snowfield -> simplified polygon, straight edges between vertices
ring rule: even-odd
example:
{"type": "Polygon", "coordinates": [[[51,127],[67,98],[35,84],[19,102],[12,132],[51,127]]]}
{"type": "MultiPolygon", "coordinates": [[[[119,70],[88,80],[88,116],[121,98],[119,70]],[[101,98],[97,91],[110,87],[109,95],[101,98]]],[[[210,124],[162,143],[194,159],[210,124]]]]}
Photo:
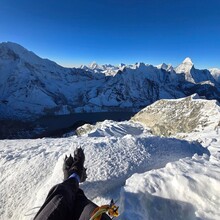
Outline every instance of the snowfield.
{"type": "Polygon", "coordinates": [[[32,219],[44,200],[50,188],[63,180],[62,165],[65,155],[73,152],[75,148],[80,146],[84,149],[86,157],[85,165],[88,169],[88,180],[81,185],[88,197],[100,205],[109,202],[111,198],[118,199],[121,214],[118,219],[134,220],[165,219],[220,219],[220,149],[219,129],[189,134],[185,134],[183,139],[159,137],[153,135],[139,124],[132,122],[124,122],[104,121],[80,137],[74,136],[56,139],[47,138],[32,140],[0,140],[0,220],[15,219],[32,219]]]}

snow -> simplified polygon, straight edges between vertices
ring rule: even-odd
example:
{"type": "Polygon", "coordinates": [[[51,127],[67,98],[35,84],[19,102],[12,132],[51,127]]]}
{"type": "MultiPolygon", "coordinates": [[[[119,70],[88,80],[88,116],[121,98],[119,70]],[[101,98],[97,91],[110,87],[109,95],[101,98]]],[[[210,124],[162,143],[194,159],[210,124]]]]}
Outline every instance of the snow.
{"type": "Polygon", "coordinates": [[[183,63],[188,64],[194,65],[193,64],[193,63],[191,59],[191,58],[188,57],[184,59],[183,63]]]}
{"type": "Polygon", "coordinates": [[[210,99],[214,98],[219,100],[220,86],[217,82],[218,71],[201,70],[195,69],[190,58],[186,58],[181,65],[175,69],[170,65],[163,64],[156,67],[142,62],[131,65],[122,64],[118,66],[114,66],[110,64],[101,65],[94,62],[87,66],[84,65],[79,68],[64,68],[49,60],[40,58],[32,52],[15,43],[8,42],[0,44],[0,112],[1,118],[9,118],[26,120],[47,114],[68,114],[85,111],[89,112],[102,111],[122,110],[130,108],[133,111],[138,111],[144,106],[146,106],[162,98],[171,99],[184,97],[195,92],[202,94],[206,94],[206,98],[210,99]],[[65,107],[68,106],[68,111],[65,107]]]}
{"type": "Polygon", "coordinates": [[[183,73],[186,81],[188,81],[192,83],[201,83],[206,81],[210,81],[211,83],[216,84],[217,82],[215,78],[214,76],[213,78],[212,72],[206,69],[202,70],[196,69],[192,61],[188,56],[180,65],[175,68],[175,71],[178,75],[179,74],[183,73]]]}
{"type": "Polygon", "coordinates": [[[131,219],[130,214],[134,215],[137,212],[135,207],[128,204],[134,204],[134,199],[140,210],[145,210],[145,212],[139,213],[140,217],[135,219],[215,219],[219,219],[220,213],[219,209],[220,201],[220,190],[219,186],[220,180],[220,155],[219,148],[220,144],[218,132],[211,132],[207,134],[196,133],[187,135],[187,139],[200,139],[204,147],[209,148],[211,155],[210,157],[205,154],[203,156],[199,156],[196,154],[192,157],[183,158],[175,162],[167,163],[165,167],[160,169],[154,170],[140,174],[135,174],[127,180],[124,188],[121,193],[121,197],[123,200],[123,214],[121,218],[131,219]]]}
{"type": "Polygon", "coordinates": [[[194,219],[198,217],[202,219],[218,219],[219,213],[220,190],[218,186],[220,182],[220,158],[219,147],[220,141],[216,130],[202,135],[189,135],[183,140],[175,138],[163,138],[153,135],[139,124],[131,122],[123,122],[106,121],[98,124],[85,134],[80,137],[74,136],[56,139],[47,138],[32,140],[0,140],[0,170],[1,174],[0,185],[0,219],[32,219],[34,215],[42,204],[50,188],[54,185],[62,181],[62,165],[65,154],[73,153],[75,148],[80,146],[85,150],[86,160],[85,165],[88,169],[88,180],[81,185],[88,197],[100,205],[109,202],[111,198],[119,199],[120,210],[121,216],[117,219],[194,219]],[[199,139],[201,143],[195,142],[195,138],[199,139]]]}
{"type": "Polygon", "coordinates": [[[184,73],[185,77],[186,80],[194,83],[195,81],[192,75],[192,73],[191,73],[194,66],[193,63],[190,58],[186,58],[179,66],[175,68],[176,73],[184,73]]]}
{"type": "Polygon", "coordinates": [[[219,207],[220,203],[219,197],[220,193],[219,185],[220,177],[219,164],[218,164],[206,155],[202,156],[195,155],[191,158],[185,158],[173,163],[168,163],[164,168],[147,172],[143,174],[135,174],[127,180],[124,189],[121,194],[121,197],[125,200],[123,204],[124,214],[120,217],[123,219],[132,219],[129,213],[136,213],[136,207],[146,212],[139,213],[140,217],[135,219],[214,219],[218,219],[220,215],[219,207]],[[136,206],[128,205],[134,203],[134,198],[136,201],[136,206]]]}
{"type": "Polygon", "coordinates": [[[220,82],[220,69],[216,68],[211,68],[213,69],[209,69],[209,70],[214,78],[219,84],[220,82]]]}

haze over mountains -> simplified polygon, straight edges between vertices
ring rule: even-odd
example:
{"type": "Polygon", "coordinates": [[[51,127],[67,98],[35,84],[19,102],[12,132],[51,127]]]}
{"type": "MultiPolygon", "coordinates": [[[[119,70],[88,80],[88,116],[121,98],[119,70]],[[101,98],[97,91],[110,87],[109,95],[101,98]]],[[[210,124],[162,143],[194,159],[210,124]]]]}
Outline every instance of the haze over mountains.
{"type": "Polygon", "coordinates": [[[131,65],[122,64],[118,66],[108,65],[100,65],[93,63],[89,66],[82,66],[79,68],[65,68],[47,59],[43,59],[19,45],[15,43],[8,42],[0,44],[0,119],[7,118],[27,120],[35,118],[44,115],[56,115],[69,114],[77,112],[126,111],[138,111],[144,107],[160,99],[172,99],[181,98],[196,93],[209,99],[213,99],[220,100],[220,69],[200,70],[195,68],[191,59],[187,58],[176,68],[165,64],[154,66],[143,63],[138,63],[131,65]]]}

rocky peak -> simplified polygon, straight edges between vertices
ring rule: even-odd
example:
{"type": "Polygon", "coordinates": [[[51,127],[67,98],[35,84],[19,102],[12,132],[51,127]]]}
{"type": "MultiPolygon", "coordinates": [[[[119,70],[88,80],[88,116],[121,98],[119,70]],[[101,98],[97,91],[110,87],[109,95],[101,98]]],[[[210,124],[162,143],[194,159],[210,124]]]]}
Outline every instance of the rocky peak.
{"type": "Polygon", "coordinates": [[[135,115],[131,120],[142,123],[145,126],[151,129],[152,132],[156,135],[162,135],[166,136],[173,135],[180,133],[198,132],[205,129],[215,129],[220,123],[220,107],[216,100],[207,100],[199,98],[198,95],[193,95],[188,97],[180,99],[161,100],[157,101],[153,104],[145,108],[135,115]]]}

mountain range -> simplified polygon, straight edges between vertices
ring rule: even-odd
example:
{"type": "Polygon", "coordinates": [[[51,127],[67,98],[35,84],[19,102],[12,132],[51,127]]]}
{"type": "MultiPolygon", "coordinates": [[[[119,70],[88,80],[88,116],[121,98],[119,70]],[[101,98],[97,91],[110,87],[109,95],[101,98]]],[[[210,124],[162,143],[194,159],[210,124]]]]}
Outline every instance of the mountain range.
{"type": "Polygon", "coordinates": [[[163,99],[171,99],[182,98],[195,93],[208,99],[215,99],[220,101],[220,69],[200,70],[195,68],[191,58],[186,58],[180,65],[175,68],[170,65],[164,64],[156,66],[143,63],[138,63],[131,65],[120,64],[119,66],[107,65],[98,65],[95,62],[88,66],[82,66],[78,68],[65,68],[47,59],[43,59],[32,52],[15,43],[8,42],[0,44],[0,119],[16,119],[29,120],[44,115],[61,115],[79,112],[97,112],[132,111],[136,112],[158,100],[163,99]]]}

